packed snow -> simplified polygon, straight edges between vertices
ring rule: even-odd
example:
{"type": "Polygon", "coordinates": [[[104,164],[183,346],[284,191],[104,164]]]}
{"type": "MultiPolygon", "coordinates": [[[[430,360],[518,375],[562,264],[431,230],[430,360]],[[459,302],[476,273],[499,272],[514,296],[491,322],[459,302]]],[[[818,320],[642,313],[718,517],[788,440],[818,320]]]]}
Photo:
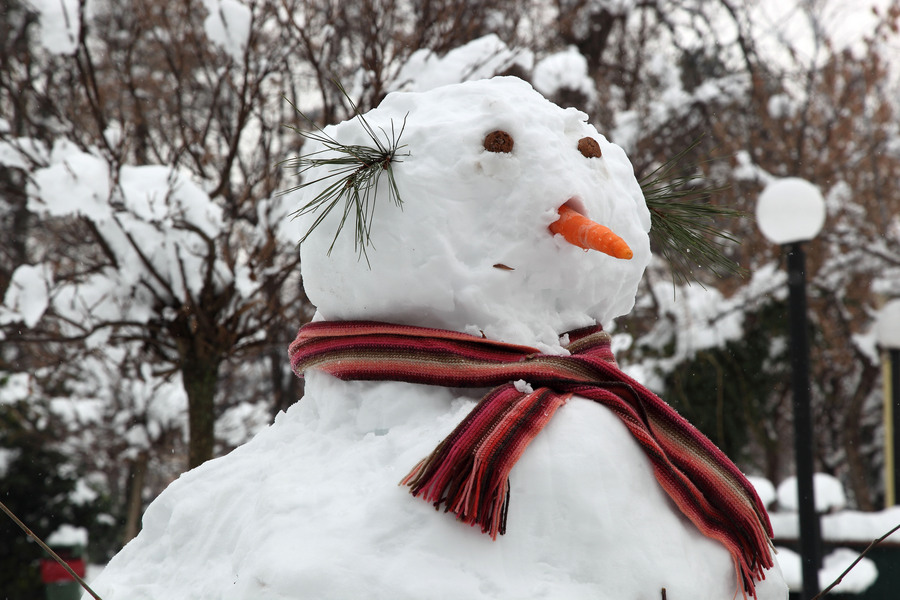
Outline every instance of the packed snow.
{"type": "MultiPolygon", "coordinates": [[[[481,392],[390,382],[344,382],[314,370],[306,375],[306,395],[249,443],[182,476],[154,501],[145,514],[143,531],[112,560],[93,586],[105,600],[162,598],[345,599],[476,599],[551,598],[606,600],[660,596],[663,587],[671,598],[730,599],[739,594],[732,558],[724,546],[702,535],[675,507],[654,478],[649,462],[621,421],[603,406],[575,397],[562,407],[513,468],[508,532],[495,541],[412,496],[397,482],[470,411],[481,392]]],[[[393,93],[365,117],[377,132],[398,130],[407,119],[401,142],[408,155],[393,164],[403,208],[393,205],[379,186],[366,260],[354,246],[354,231],[343,231],[329,254],[340,216],[327,217],[302,246],[304,283],[321,319],[371,319],[465,331],[563,353],[558,336],[568,329],[609,320],[631,309],[636,288],[649,258],[649,215],[626,155],[586,123],[584,113],[555,107],[518,79],[501,78],[439,88],[426,93],[393,93]],[[635,252],[630,262],[575,248],[547,231],[558,207],[569,200],[623,237],[635,252]],[[511,133],[516,146],[511,154],[488,153],[481,144],[486,134],[499,128],[511,133]],[[592,137],[602,148],[602,158],[585,158],[575,147],[582,137],[592,137]]],[[[760,600],[785,599],[788,590],[776,566],[757,587],[760,600]]],[[[325,129],[341,143],[370,143],[357,120],[325,129]]],[[[322,189],[312,185],[296,200],[298,208],[322,189]]],[[[299,239],[311,217],[295,222],[299,239]]]]}
{"type": "MultiPolygon", "coordinates": [[[[364,118],[377,131],[398,131],[407,120],[400,143],[406,145],[394,171],[403,205],[399,209],[386,196],[376,201],[371,227],[370,268],[360,256],[352,231],[346,231],[331,245],[343,213],[333,210],[300,249],[305,291],[323,319],[334,320],[361,318],[463,331],[513,343],[536,344],[559,351],[559,333],[598,322],[607,323],[632,309],[637,286],[650,255],[648,234],[650,218],[628,158],[586,122],[586,115],[574,109],[563,110],[542,98],[520,79],[498,77],[491,85],[476,81],[460,87],[447,86],[421,94],[392,94],[364,118]],[[627,262],[597,252],[589,253],[545,232],[562,204],[570,200],[585,208],[587,217],[612,229],[631,246],[635,256],[627,262]],[[515,146],[511,154],[486,152],[481,144],[486,134],[499,129],[511,133],[515,146]],[[579,138],[593,136],[600,144],[603,159],[587,159],[576,149],[579,138]]],[[[355,120],[325,130],[343,143],[371,144],[355,120]]],[[[307,188],[307,201],[332,182],[327,180],[307,188]]],[[[298,220],[302,232],[307,230],[317,214],[298,220]]]]}

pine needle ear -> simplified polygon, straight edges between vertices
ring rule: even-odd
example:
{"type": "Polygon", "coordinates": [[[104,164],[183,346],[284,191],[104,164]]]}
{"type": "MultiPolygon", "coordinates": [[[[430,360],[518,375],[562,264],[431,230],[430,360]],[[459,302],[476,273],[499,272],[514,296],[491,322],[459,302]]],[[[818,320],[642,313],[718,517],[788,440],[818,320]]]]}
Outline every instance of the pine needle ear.
{"type": "Polygon", "coordinates": [[[393,165],[400,162],[400,157],[409,156],[409,152],[399,153],[406,146],[399,143],[406,125],[406,115],[398,132],[392,120],[390,133],[379,127],[381,137],[366,120],[341,84],[333,81],[350,106],[354,115],[371,141],[371,145],[349,145],[338,142],[292,103],[290,104],[311,128],[307,130],[288,126],[303,138],[323,146],[320,150],[286,160],[281,163],[302,178],[309,170],[323,168],[324,173],[282,192],[286,194],[324,181],[329,183],[318,195],[292,214],[293,218],[316,212],[315,218],[298,244],[302,244],[333,210],[340,205],[341,217],[328,251],[329,256],[347,220],[353,220],[355,232],[355,249],[360,257],[368,258],[366,250],[370,243],[371,227],[380,179],[383,174],[387,176],[387,193],[393,204],[402,209],[402,200],[393,174],[393,165]]]}
{"type": "Polygon", "coordinates": [[[709,196],[728,188],[698,185],[696,176],[677,168],[687,154],[701,142],[700,137],[686,148],[639,181],[651,216],[650,238],[670,265],[674,282],[689,283],[697,278],[693,274],[696,267],[707,269],[719,277],[732,274],[744,277],[748,271],[724,254],[723,249],[730,243],[740,244],[739,240],[715,224],[718,218],[745,218],[747,214],[738,210],[709,204],[709,196]]]}

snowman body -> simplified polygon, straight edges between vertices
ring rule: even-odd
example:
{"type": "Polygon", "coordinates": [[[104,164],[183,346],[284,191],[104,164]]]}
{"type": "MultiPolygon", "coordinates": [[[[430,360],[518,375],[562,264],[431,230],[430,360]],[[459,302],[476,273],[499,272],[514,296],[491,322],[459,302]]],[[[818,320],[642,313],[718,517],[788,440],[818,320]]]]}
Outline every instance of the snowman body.
{"type": "MultiPolygon", "coordinates": [[[[721,544],[702,535],[680,512],[656,481],[649,460],[616,415],[597,403],[573,396],[536,437],[512,469],[507,532],[495,540],[414,496],[397,483],[465,417],[485,390],[463,390],[391,381],[343,381],[312,369],[306,373],[306,396],[247,444],[180,477],[148,508],[142,533],[114,558],[96,584],[104,600],[157,598],[238,599],[567,599],[616,600],[678,598],[727,600],[741,595],[731,556],[721,544]]],[[[375,129],[387,131],[407,119],[403,137],[409,153],[394,165],[402,209],[377,197],[367,261],[360,259],[352,234],[333,237],[339,210],[319,224],[301,247],[305,288],[321,320],[369,320],[449,329],[565,355],[560,333],[611,319],[628,311],[649,255],[649,215],[625,154],[586,124],[582,113],[553,106],[520,80],[501,78],[413,94],[394,94],[366,117],[375,129]],[[574,247],[546,231],[562,204],[571,203],[621,236],[635,253],[629,262],[574,247]],[[511,153],[493,153],[481,146],[485,134],[505,130],[516,143],[511,153]],[[598,141],[603,157],[584,157],[576,148],[584,136],[598,141]]],[[[756,588],[760,600],[784,600],[788,592],[776,566],[756,588]]],[[[353,121],[325,130],[344,143],[365,143],[365,132],[353,121]]]]}

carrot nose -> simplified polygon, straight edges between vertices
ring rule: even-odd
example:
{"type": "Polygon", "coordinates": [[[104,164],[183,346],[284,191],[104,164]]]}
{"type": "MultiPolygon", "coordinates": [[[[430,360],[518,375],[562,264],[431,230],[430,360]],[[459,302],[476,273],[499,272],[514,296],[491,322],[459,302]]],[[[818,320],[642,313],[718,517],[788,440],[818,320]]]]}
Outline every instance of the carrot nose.
{"type": "Polygon", "coordinates": [[[609,228],[590,220],[568,204],[565,204],[558,209],[559,219],[549,226],[549,230],[554,234],[560,234],[567,242],[587,250],[596,250],[620,259],[632,259],[633,252],[624,240],[609,228]]]}

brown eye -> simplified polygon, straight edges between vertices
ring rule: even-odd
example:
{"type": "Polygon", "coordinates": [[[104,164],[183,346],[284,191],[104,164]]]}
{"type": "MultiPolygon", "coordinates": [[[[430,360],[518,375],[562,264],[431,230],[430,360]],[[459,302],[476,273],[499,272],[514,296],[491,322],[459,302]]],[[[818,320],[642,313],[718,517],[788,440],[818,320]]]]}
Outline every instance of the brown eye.
{"type": "Polygon", "coordinates": [[[492,152],[505,153],[509,153],[512,151],[514,143],[512,136],[506,132],[501,130],[497,130],[487,134],[484,139],[483,145],[486,150],[492,152]]]}
{"type": "Polygon", "coordinates": [[[602,153],[599,145],[597,141],[590,137],[583,137],[578,142],[577,148],[581,153],[584,156],[588,158],[598,158],[602,156],[602,153]]]}

